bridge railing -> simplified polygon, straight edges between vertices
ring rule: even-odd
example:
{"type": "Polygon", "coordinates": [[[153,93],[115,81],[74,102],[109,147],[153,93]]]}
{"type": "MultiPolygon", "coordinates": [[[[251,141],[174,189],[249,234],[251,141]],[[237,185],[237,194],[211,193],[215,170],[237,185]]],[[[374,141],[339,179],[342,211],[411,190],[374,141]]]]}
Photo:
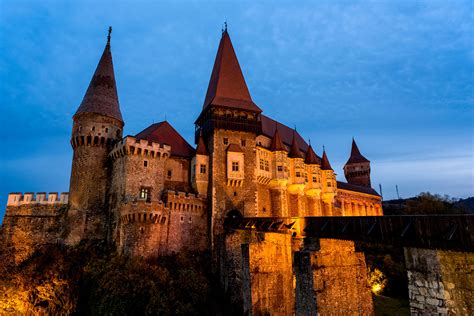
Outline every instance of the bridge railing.
{"type": "Polygon", "coordinates": [[[361,241],[407,247],[413,247],[435,249],[460,250],[474,252],[474,215],[404,215],[398,216],[314,217],[295,218],[253,217],[229,219],[226,223],[227,227],[237,229],[250,229],[261,231],[288,233],[309,237],[342,239],[347,240],[361,241]]]}

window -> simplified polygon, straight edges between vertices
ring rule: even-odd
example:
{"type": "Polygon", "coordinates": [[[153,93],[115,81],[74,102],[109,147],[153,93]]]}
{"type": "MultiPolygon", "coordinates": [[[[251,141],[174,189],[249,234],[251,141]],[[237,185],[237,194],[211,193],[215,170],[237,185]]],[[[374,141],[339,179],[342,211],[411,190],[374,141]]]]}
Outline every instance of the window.
{"type": "Polygon", "coordinates": [[[265,160],[264,164],[265,162],[265,171],[269,171],[269,161],[267,160],[265,160]]]}
{"type": "Polygon", "coordinates": [[[183,223],[184,223],[184,216],[181,215],[180,218],[180,222],[183,223]]]}
{"type": "Polygon", "coordinates": [[[233,194],[235,196],[237,196],[237,192],[235,190],[233,194]]]}
{"type": "Polygon", "coordinates": [[[91,130],[94,131],[95,131],[95,126],[92,126],[91,130]]]}
{"type": "Polygon", "coordinates": [[[312,177],[312,181],[315,182],[317,182],[317,178],[316,177],[312,177]]]}
{"type": "Polygon", "coordinates": [[[300,177],[301,176],[300,172],[296,172],[296,177],[300,177]]]}
{"type": "Polygon", "coordinates": [[[108,133],[108,128],[105,128],[105,132],[108,133]]]}
{"type": "Polygon", "coordinates": [[[205,174],[206,172],[206,165],[204,164],[200,164],[200,172],[201,174],[205,174]]]}
{"type": "Polygon", "coordinates": [[[260,169],[263,170],[264,170],[264,159],[260,159],[260,169]]]}
{"type": "Polygon", "coordinates": [[[239,170],[239,162],[232,162],[232,171],[234,172],[238,172],[239,170]]]}
{"type": "Polygon", "coordinates": [[[148,165],[148,163],[145,159],[144,163],[144,167],[147,167],[148,165]]]}
{"type": "Polygon", "coordinates": [[[188,223],[192,223],[192,217],[189,217],[188,219],[188,223]]]}
{"type": "Polygon", "coordinates": [[[277,167],[277,171],[280,172],[284,171],[283,170],[283,166],[279,165],[277,167]]]}
{"type": "Polygon", "coordinates": [[[82,131],[82,127],[83,126],[79,125],[78,130],[78,132],[81,132],[82,131]]]}
{"type": "Polygon", "coordinates": [[[246,145],[246,140],[242,139],[241,142],[241,146],[245,147],[246,145]]]}
{"type": "Polygon", "coordinates": [[[331,187],[331,182],[329,180],[327,183],[328,188],[329,187],[331,187]]]}
{"type": "Polygon", "coordinates": [[[140,199],[143,199],[148,200],[149,196],[150,190],[149,188],[141,188],[140,191],[140,199]]]}
{"type": "Polygon", "coordinates": [[[172,170],[168,170],[167,173],[168,180],[169,179],[171,179],[172,175],[172,170]]]}
{"type": "Polygon", "coordinates": [[[225,146],[226,145],[228,144],[228,138],[223,138],[223,142],[225,146]]]}

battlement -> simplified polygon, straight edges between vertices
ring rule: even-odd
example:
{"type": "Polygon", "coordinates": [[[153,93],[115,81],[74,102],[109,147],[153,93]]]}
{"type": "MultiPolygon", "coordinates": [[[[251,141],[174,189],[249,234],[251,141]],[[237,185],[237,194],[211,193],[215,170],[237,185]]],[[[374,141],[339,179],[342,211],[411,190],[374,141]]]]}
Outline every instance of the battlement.
{"type": "Polygon", "coordinates": [[[46,192],[31,193],[33,192],[22,193],[15,192],[8,194],[7,207],[12,206],[18,206],[32,204],[52,205],[54,204],[63,205],[68,204],[69,196],[69,192],[63,192],[59,194],[59,196],[57,192],[44,193],[46,192]]]}
{"type": "Polygon", "coordinates": [[[192,213],[197,214],[201,214],[205,212],[206,206],[206,200],[201,198],[196,197],[196,195],[191,193],[180,192],[168,190],[164,192],[164,198],[166,205],[171,211],[175,212],[192,213]]]}
{"type": "Polygon", "coordinates": [[[137,140],[135,137],[127,136],[115,144],[112,150],[109,155],[114,160],[127,155],[136,155],[159,159],[165,159],[169,157],[171,150],[171,146],[141,139],[137,140]]]}

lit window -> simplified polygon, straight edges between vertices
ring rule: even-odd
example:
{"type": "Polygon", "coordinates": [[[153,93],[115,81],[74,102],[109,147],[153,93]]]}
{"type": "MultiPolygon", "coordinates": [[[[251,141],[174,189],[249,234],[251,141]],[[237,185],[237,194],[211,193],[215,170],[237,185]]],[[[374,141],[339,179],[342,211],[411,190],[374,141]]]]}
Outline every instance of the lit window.
{"type": "Polygon", "coordinates": [[[200,164],[200,172],[201,174],[205,174],[206,172],[206,165],[204,164],[200,164]]]}
{"type": "Polygon", "coordinates": [[[168,170],[167,173],[168,180],[169,179],[171,179],[172,175],[172,170],[168,170]]]}
{"type": "Polygon", "coordinates": [[[246,145],[246,140],[241,139],[243,140],[241,140],[241,144],[244,148],[246,145]]]}
{"type": "Polygon", "coordinates": [[[144,199],[146,200],[148,199],[150,190],[147,188],[141,188],[140,191],[140,199],[144,199]]]}
{"type": "Polygon", "coordinates": [[[280,165],[278,166],[277,167],[278,172],[282,172],[283,170],[283,166],[280,165]]]}
{"type": "Polygon", "coordinates": [[[239,170],[239,162],[232,162],[232,171],[234,172],[238,172],[239,170]]]}
{"type": "Polygon", "coordinates": [[[223,142],[225,146],[226,145],[228,144],[228,138],[223,138],[223,142]]]}

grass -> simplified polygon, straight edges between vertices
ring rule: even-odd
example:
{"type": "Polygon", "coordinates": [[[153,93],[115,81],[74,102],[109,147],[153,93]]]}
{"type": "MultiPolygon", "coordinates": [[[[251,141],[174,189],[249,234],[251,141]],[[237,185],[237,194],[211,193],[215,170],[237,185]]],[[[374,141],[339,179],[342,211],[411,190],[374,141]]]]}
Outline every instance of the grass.
{"type": "Polygon", "coordinates": [[[388,316],[395,315],[399,316],[404,315],[410,315],[409,302],[406,300],[379,295],[373,295],[373,298],[375,315],[379,316],[386,315],[388,316]]]}

